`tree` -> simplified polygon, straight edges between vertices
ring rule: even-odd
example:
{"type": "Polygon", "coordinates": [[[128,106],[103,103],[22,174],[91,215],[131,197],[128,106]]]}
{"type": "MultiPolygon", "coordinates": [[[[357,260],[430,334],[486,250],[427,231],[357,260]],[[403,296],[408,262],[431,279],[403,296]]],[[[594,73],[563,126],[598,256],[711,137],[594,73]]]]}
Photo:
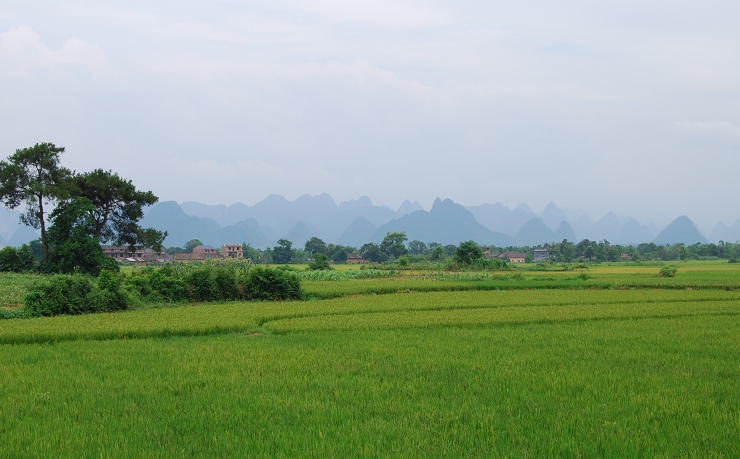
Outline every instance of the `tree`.
{"type": "Polygon", "coordinates": [[[437,261],[441,260],[445,257],[445,253],[444,249],[441,245],[437,245],[437,246],[433,248],[430,258],[432,260],[437,261]]]}
{"type": "Polygon", "coordinates": [[[49,261],[49,251],[44,206],[56,202],[64,197],[66,191],[64,186],[71,174],[69,170],[60,166],[60,156],[64,151],[64,147],[57,147],[52,143],[41,143],[29,148],[20,149],[6,159],[0,162],[0,199],[6,207],[13,209],[24,203],[27,209],[20,217],[21,222],[36,229],[40,229],[43,261],[49,261]]]}
{"type": "Polygon", "coordinates": [[[183,248],[185,253],[192,253],[194,248],[204,244],[198,239],[193,239],[189,241],[184,244],[183,248]]]}
{"type": "Polygon", "coordinates": [[[308,241],[306,242],[305,247],[305,251],[311,253],[314,257],[317,253],[326,254],[327,252],[327,246],[324,241],[317,237],[313,237],[308,241]]]}
{"type": "Polygon", "coordinates": [[[49,257],[48,261],[45,265],[45,269],[56,272],[67,273],[79,272],[98,275],[103,267],[117,269],[117,264],[114,260],[106,258],[95,234],[95,221],[90,214],[96,206],[86,198],[78,198],[60,203],[51,214],[52,224],[48,231],[49,257]]]}
{"type": "Polygon", "coordinates": [[[155,204],[159,199],[150,191],[138,191],[130,180],[126,180],[120,177],[115,172],[97,169],[92,171],[72,176],[70,182],[70,198],[84,197],[91,201],[95,207],[90,213],[95,223],[95,229],[94,236],[102,242],[112,241],[116,245],[125,245],[130,247],[141,246],[151,248],[158,252],[162,251],[162,243],[168,233],[157,231],[151,228],[143,229],[137,223],[144,216],[142,208],[155,204]]]}
{"type": "Polygon", "coordinates": [[[309,264],[307,270],[330,270],[332,269],[328,261],[328,257],[322,253],[317,253],[315,256],[315,261],[309,264]]]}
{"type": "Polygon", "coordinates": [[[483,251],[479,245],[472,240],[470,241],[462,242],[455,252],[455,261],[456,261],[462,264],[472,264],[476,260],[483,258],[483,251]]]}
{"type": "Polygon", "coordinates": [[[404,232],[391,232],[387,233],[380,246],[382,252],[387,255],[396,258],[409,252],[404,244],[404,243],[408,238],[404,232]]]}
{"type": "Polygon", "coordinates": [[[336,263],[346,263],[347,257],[347,252],[345,248],[344,247],[340,247],[333,252],[332,256],[332,260],[336,263]]]}
{"type": "Polygon", "coordinates": [[[0,250],[0,272],[26,272],[31,271],[34,267],[36,260],[29,246],[24,244],[19,248],[17,249],[11,246],[7,246],[0,250]]]}
{"type": "Polygon", "coordinates": [[[423,255],[427,248],[427,245],[423,242],[416,240],[414,240],[409,242],[409,253],[417,255],[423,255]]]}
{"type": "Polygon", "coordinates": [[[257,262],[259,259],[259,255],[260,255],[257,249],[253,248],[250,243],[243,242],[242,246],[243,250],[243,257],[247,259],[251,259],[253,262],[257,262]]]}
{"type": "Polygon", "coordinates": [[[365,260],[372,262],[379,263],[384,261],[385,257],[378,244],[374,243],[366,243],[360,248],[360,252],[365,260]]]}
{"type": "Polygon", "coordinates": [[[292,242],[285,239],[278,240],[278,245],[273,248],[272,252],[273,262],[277,264],[286,264],[291,262],[292,256],[292,242]]]}

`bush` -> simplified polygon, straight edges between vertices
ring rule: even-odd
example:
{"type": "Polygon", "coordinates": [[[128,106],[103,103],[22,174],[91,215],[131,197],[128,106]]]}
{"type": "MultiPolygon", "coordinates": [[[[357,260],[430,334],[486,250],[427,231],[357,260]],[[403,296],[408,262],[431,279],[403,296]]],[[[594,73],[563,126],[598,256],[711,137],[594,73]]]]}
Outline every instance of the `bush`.
{"type": "Polygon", "coordinates": [[[92,277],[81,275],[56,275],[45,281],[37,283],[29,292],[24,299],[25,310],[24,314],[29,317],[48,316],[67,314],[80,314],[96,312],[110,312],[128,309],[128,299],[121,289],[121,279],[119,275],[109,271],[103,271],[95,283],[92,277]]]}
{"type": "Polygon", "coordinates": [[[33,270],[35,263],[35,258],[29,246],[24,244],[19,248],[17,249],[11,246],[7,246],[0,250],[0,272],[27,272],[33,270]]]}
{"type": "Polygon", "coordinates": [[[296,275],[286,270],[273,269],[257,267],[250,271],[245,288],[245,292],[248,298],[252,300],[268,300],[272,301],[279,300],[296,300],[301,298],[301,294],[300,281],[296,275]]]}
{"type": "Polygon", "coordinates": [[[675,277],[678,268],[669,266],[665,266],[660,269],[660,270],[658,274],[659,277],[675,277]]]}
{"type": "Polygon", "coordinates": [[[329,265],[328,259],[326,255],[322,253],[316,253],[314,262],[309,263],[307,270],[332,270],[333,268],[329,265]]]}

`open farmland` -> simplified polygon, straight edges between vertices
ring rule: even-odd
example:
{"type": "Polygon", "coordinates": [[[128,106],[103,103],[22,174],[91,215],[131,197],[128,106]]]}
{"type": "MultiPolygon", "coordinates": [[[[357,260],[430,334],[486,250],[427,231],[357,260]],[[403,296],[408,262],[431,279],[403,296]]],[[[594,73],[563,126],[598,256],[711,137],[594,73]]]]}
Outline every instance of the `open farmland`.
{"type": "Polygon", "coordinates": [[[303,282],[308,294],[317,300],[285,303],[223,303],[141,309],[120,313],[0,321],[0,426],[3,456],[294,457],[392,456],[399,457],[495,457],[592,456],[736,457],[740,420],[740,269],[726,263],[681,263],[676,278],[657,278],[659,267],[601,266],[582,270],[455,274],[423,273],[385,278],[303,282]]]}

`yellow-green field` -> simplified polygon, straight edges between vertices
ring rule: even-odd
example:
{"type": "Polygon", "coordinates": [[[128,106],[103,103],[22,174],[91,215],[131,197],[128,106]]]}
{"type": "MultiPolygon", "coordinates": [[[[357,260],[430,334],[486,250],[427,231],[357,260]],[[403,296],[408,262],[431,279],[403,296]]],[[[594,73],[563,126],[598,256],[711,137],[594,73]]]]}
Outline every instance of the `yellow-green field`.
{"type": "MultiPolygon", "coordinates": [[[[660,266],[595,266],[571,271],[529,271],[524,267],[512,272],[448,274],[411,272],[390,278],[303,282],[310,301],[279,303],[230,303],[151,307],[119,313],[0,321],[0,457],[650,457],[737,457],[740,422],[740,268],[728,263],[679,263],[676,278],[657,278],[660,266]]],[[[8,276],[0,278],[0,287],[28,281],[8,276]]]]}

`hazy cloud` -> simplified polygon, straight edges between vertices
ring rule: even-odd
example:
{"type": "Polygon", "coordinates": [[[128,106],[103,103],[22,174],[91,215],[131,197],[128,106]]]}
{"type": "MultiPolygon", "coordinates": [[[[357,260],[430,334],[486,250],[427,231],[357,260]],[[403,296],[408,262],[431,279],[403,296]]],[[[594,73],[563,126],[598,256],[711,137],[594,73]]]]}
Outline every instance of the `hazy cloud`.
{"type": "Polygon", "coordinates": [[[253,203],[274,192],[290,197],[328,192],[338,201],[369,195],[375,202],[395,207],[407,198],[429,207],[437,196],[468,204],[500,201],[512,207],[524,201],[539,210],[551,201],[562,207],[584,207],[596,216],[611,210],[660,222],[685,214],[707,226],[739,217],[728,197],[740,194],[738,145],[740,141],[740,33],[737,27],[740,4],[717,0],[676,3],[665,0],[510,2],[412,0],[340,1],[261,0],[204,2],[71,0],[66,2],[9,0],[0,7],[0,150],[2,156],[39,141],[52,141],[67,147],[66,160],[73,169],[111,168],[165,199],[253,203]],[[198,180],[209,175],[219,180],[198,180]]]}

